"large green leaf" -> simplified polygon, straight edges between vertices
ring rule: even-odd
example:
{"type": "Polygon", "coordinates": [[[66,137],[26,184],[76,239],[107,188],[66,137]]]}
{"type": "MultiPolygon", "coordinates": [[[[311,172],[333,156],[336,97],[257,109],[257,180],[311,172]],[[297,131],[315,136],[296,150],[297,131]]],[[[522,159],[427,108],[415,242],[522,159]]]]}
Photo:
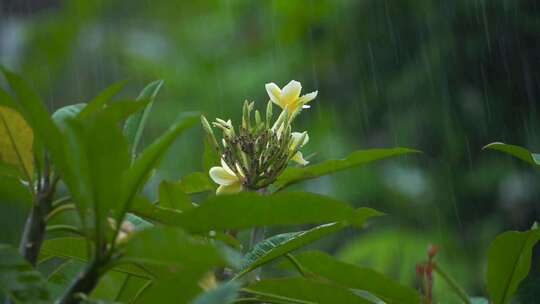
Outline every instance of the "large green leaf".
{"type": "Polygon", "coordinates": [[[280,298],[284,303],[301,303],[308,304],[312,303],[323,304],[328,304],[345,303],[352,304],[356,303],[361,304],[367,304],[372,303],[356,295],[351,291],[345,288],[320,281],[302,278],[285,278],[283,279],[271,279],[263,280],[252,285],[247,288],[248,293],[252,291],[256,292],[262,300],[270,298],[268,295],[273,295],[275,300],[280,298]],[[297,300],[294,302],[286,300],[290,299],[297,300]]]}
{"type": "Polygon", "coordinates": [[[24,177],[28,181],[33,180],[34,163],[33,148],[34,136],[31,128],[24,119],[17,111],[7,107],[0,106],[0,161],[18,167],[24,177]]]}
{"type": "Polygon", "coordinates": [[[420,151],[406,148],[396,147],[398,148],[360,150],[352,153],[344,159],[334,160],[330,160],[320,163],[304,167],[288,167],[283,174],[279,176],[275,184],[278,189],[282,189],[290,185],[303,181],[315,178],[362,165],[379,160],[401,155],[413,153],[418,153],[420,151]]]}
{"type": "Polygon", "coordinates": [[[180,211],[172,209],[161,207],[156,204],[152,203],[145,198],[141,196],[136,196],[128,211],[138,216],[150,221],[163,224],[172,225],[178,221],[178,217],[181,213],[180,211]]]}
{"type": "Polygon", "coordinates": [[[321,225],[306,231],[293,232],[276,235],[264,240],[256,245],[251,251],[247,253],[244,259],[243,269],[242,273],[246,273],[272,261],[294,250],[316,241],[325,236],[338,231],[345,227],[346,223],[341,222],[327,224],[321,225]]]}
{"type": "Polygon", "coordinates": [[[185,269],[181,271],[176,270],[170,267],[168,272],[159,273],[159,279],[155,280],[149,285],[136,297],[135,304],[153,304],[157,303],[164,304],[169,304],[188,303],[194,299],[199,294],[203,291],[199,283],[202,280],[209,274],[208,269],[193,268],[185,269]]]}
{"type": "Polygon", "coordinates": [[[163,80],[157,80],[147,85],[141,92],[137,99],[138,100],[148,99],[150,101],[144,109],[140,111],[129,117],[124,126],[124,133],[131,147],[131,152],[134,158],[136,154],[138,144],[140,140],[148,117],[154,102],[156,96],[158,92],[163,84],[163,80]]]}
{"type": "Polygon", "coordinates": [[[127,275],[123,285],[120,289],[117,296],[115,300],[126,303],[132,303],[135,299],[137,295],[147,284],[151,283],[151,281],[133,276],[127,275]]]}
{"type": "Polygon", "coordinates": [[[32,128],[34,135],[39,141],[43,143],[47,150],[55,165],[60,168],[65,168],[64,152],[63,150],[62,135],[57,127],[52,120],[49,113],[41,101],[37,94],[27,82],[18,75],[3,68],[1,68],[9,84],[15,93],[18,107],[27,122],[32,128]]]}
{"type": "Polygon", "coordinates": [[[208,273],[217,267],[225,266],[225,261],[217,248],[206,242],[192,238],[181,230],[173,227],[155,227],[138,232],[126,245],[124,249],[125,254],[123,258],[124,261],[133,262],[149,266],[157,277],[147,290],[146,289],[134,303],[186,303],[202,291],[198,282],[208,273]]]}
{"type": "Polygon", "coordinates": [[[362,226],[366,219],[383,214],[373,209],[365,208],[354,209],[345,203],[322,195],[299,192],[294,193],[280,193],[268,196],[263,196],[256,193],[242,193],[231,195],[215,196],[202,203],[199,207],[188,210],[176,216],[176,224],[193,233],[201,233],[213,230],[242,229],[260,226],[283,225],[310,224],[339,221],[345,221],[358,226],[362,226]]]}
{"type": "Polygon", "coordinates": [[[24,258],[20,256],[15,248],[4,244],[0,244],[0,288],[8,295],[18,303],[52,303],[49,292],[46,287],[46,282],[42,277],[24,258]]]}
{"type": "Polygon", "coordinates": [[[512,231],[506,232],[498,235],[491,245],[488,252],[488,264],[486,276],[487,289],[491,299],[494,304],[504,304],[509,303],[521,282],[528,274],[531,264],[532,249],[540,238],[540,230],[534,226],[533,229],[524,232],[512,231]]]}
{"type": "Polygon", "coordinates": [[[532,165],[536,167],[540,167],[540,154],[533,153],[526,149],[522,147],[514,145],[507,144],[499,142],[495,142],[485,146],[483,149],[487,149],[499,151],[515,157],[532,165]]]}
{"type": "Polygon", "coordinates": [[[33,202],[29,189],[23,183],[19,178],[11,176],[4,176],[0,175],[0,208],[4,212],[0,212],[0,223],[2,223],[2,227],[0,230],[0,243],[8,243],[14,246],[18,246],[22,233],[25,222],[33,202]]]}
{"type": "Polygon", "coordinates": [[[180,181],[180,184],[184,192],[188,194],[198,193],[207,191],[211,191],[215,190],[215,184],[212,182],[207,174],[200,172],[195,172],[182,177],[180,181]]]}
{"type": "Polygon", "coordinates": [[[224,265],[224,261],[219,251],[213,246],[207,243],[192,238],[180,229],[172,227],[156,227],[143,230],[135,234],[131,240],[124,246],[125,254],[123,258],[126,261],[146,264],[150,264],[171,266],[175,265],[185,267],[208,268],[216,266],[224,265]]]}
{"type": "Polygon", "coordinates": [[[102,91],[93,99],[92,99],[84,109],[78,113],[78,118],[85,118],[90,116],[98,112],[116,95],[124,88],[127,83],[127,80],[123,80],[118,82],[111,85],[102,91]]]}
{"type": "Polygon", "coordinates": [[[121,190],[125,176],[130,164],[130,156],[127,143],[117,124],[130,114],[139,109],[142,105],[129,102],[120,102],[109,106],[87,119],[69,120],[66,126],[65,133],[69,144],[66,156],[69,162],[72,176],[66,180],[84,223],[87,228],[94,229],[98,238],[104,238],[108,223],[106,219],[111,213],[115,214],[121,211],[123,194],[121,190]]]}
{"type": "Polygon", "coordinates": [[[367,291],[375,295],[389,304],[415,304],[420,303],[420,296],[416,290],[402,285],[395,281],[369,268],[361,267],[340,261],[323,252],[317,251],[309,251],[295,255],[295,259],[306,269],[310,272],[325,278],[333,282],[348,288],[367,291]]]}
{"type": "Polygon", "coordinates": [[[85,264],[76,260],[69,259],[65,260],[48,275],[47,280],[48,284],[47,284],[51,294],[54,298],[60,297],[65,291],[72,282],[73,278],[75,278],[81,271],[84,267],[85,264]]]}
{"type": "Polygon", "coordinates": [[[159,206],[184,211],[193,208],[193,203],[192,205],[191,199],[184,191],[182,186],[180,182],[162,181],[159,186],[159,206]]]}
{"type": "MultiPolygon", "coordinates": [[[[86,263],[88,262],[87,241],[86,239],[78,237],[60,237],[62,238],[57,238],[45,240],[42,246],[38,263],[42,263],[46,259],[54,257],[86,263]]],[[[147,279],[151,276],[147,272],[131,264],[121,264],[114,267],[113,270],[119,272],[131,275],[143,279],[147,279]]]]}
{"type": "Polygon", "coordinates": [[[193,114],[191,115],[186,115],[178,122],[173,125],[161,136],[148,147],[143,152],[135,161],[126,176],[126,188],[125,197],[123,201],[123,212],[119,215],[121,216],[131,208],[131,204],[137,193],[149,177],[151,172],[157,165],[169,147],[179,135],[192,126],[197,122],[197,116],[193,114]]]}

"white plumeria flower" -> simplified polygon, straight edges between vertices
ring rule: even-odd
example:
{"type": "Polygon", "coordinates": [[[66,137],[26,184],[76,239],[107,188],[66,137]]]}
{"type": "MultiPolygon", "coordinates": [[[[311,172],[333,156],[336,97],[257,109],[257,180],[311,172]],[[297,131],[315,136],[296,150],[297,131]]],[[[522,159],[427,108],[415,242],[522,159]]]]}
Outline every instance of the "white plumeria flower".
{"type": "MultiPolygon", "coordinates": [[[[210,177],[212,178],[214,182],[220,185],[217,190],[215,194],[230,194],[237,193],[241,191],[244,178],[242,170],[238,170],[239,174],[237,175],[226,163],[222,157],[221,162],[221,167],[217,166],[211,168],[209,172],[210,177]]],[[[237,168],[239,167],[237,164],[237,168]]]]}
{"type": "Polygon", "coordinates": [[[309,108],[310,106],[306,104],[316,98],[318,91],[311,92],[311,93],[300,96],[302,87],[300,82],[295,80],[291,80],[286,86],[281,89],[274,83],[267,83],[265,86],[268,94],[272,102],[278,105],[283,109],[287,108],[293,116],[295,114],[303,108],[309,108]]]}
{"type": "MultiPolygon", "coordinates": [[[[291,144],[289,148],[290,148],[291,152],[302,147],[307,144],[309,140],[309,136],[307,132],[293,132],[291,133],[292,139],[291,144]]],[[[309,161],[305,160],[301,152],[297,151],[293,156],[291,159],[301,165],[305,165],[309,164],[309,161]]]]}

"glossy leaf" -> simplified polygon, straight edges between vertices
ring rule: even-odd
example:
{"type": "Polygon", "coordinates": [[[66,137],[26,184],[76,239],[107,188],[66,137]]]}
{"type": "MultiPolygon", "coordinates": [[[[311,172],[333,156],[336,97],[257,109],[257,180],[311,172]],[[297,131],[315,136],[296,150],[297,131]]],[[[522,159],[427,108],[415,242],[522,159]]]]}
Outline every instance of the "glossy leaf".
{"type": "Polygon", "coordinates": [[[147,85],[141,92],[137,98],[139,100],[148,99],[149,102],[144,109],[134,114],[128,118],[124,126],[124,133],[130,145],[132,155],[135,156],[140,139],[141,139],[144,128],[154,102],[156,96],[160,89],[163,84],[163,80],[157,80],[147,85]]]}
{"type": "Polygon", "coordinates": [[[118,294],[116,298],[117,301],[128,303],[132,303],[136,298],[137,294],[151,282],[151,281],[133,276],[127,275],[122,288],[120,289],[118,294]]]}
{"type": "Polygon", "coordinates": [[[286,303],[291,303],[286,299],[293,299],[297,301],[292,303],[304,303],[333,304],[337,303],[360,304],[368,304],[372,302],[356,295],[351,291],[345,288],[336,285],[332,285],[321,281],[296,277],[297,278],[271,279],[263,280],[247,287],[247,291],[253,291],[257,292],[262,300],[270,297],[263,294],[271,295],[277,296],[286,303]]]}
{"type": "Polygon", "coordinates": [[[275,184],[278,189],[282,189],[288,186],[296,183],[341,171],[384,159],[397,156],[413,153],[419,153],[419,151],[411,149],[398,147],[399,148],[361,150],[352,153],[344,159],[334,160],[329,160],[324,162],[303,167],[288,167],[283,174],[279,176],[275,184]]]}
{"type": "Polygon", "coordinates": [[[98,238],[104,238],[108,223],[106,219],[111,213],[115,214],[121,211],[123,197],[122,188],[125,172],[129,169],[130,159],[127,143],[118,127],[118,123],[129,114],[137,110],[140,106],[133,103],[123,102],[112,105],[87,120],[76,121],[71,119],[68,123],[65,134],[69,144],[69,152],[67,156],[73,176],[65,181],[70,189],[86,228],[94,229],[98,238]]]}
{"type": "Polygon", "coordinates": [[[164,224],[171,225],[178,222],[178,218],[181,212],[177,210],[166,208],[161,207],[156,204],[152,203],[145,198],[141,196],[136,196],[128,211],[144,219],[154,222],[164,224]]]}
{"type": "Polygon", "coordinates": [[[216,248],[209,244],[193,239],[181,230],[177,228],[169,227],[154,227],[136,233],[130,241],[125,246],[125,254],[123,259],[127,261],[160,265],[179,265],[193,267],[210,267],[224,265],[224,261],[219,252],[216,248]]]}
{"type": "Polygon", "coordinates": [[[52,301],[44,279],[24,258],[20,256],[15,248],[4,244],[0,244],[0,289],[4,291],[8,295],[18,303],[51,303],[52,301]]]}
{"type": "Polygon", "coordinates": [[[199,283],[205,276],[208,272],[208,270],[188,268],[181,271],[170,268],[168,273],[160,273],[159,278],[155,280],[141,291],[134,302],[136,304],[155,304],[153,303],[167,304],[188,303],[194,299],[203,291],[199,283]]]}
{"type": "Polygon", "coordinates": [[[180,181],[180,184],[184,192],[188,194],[201,193],[199,192],[211,191],[215,190],[215,184],[211,180],[207,174],[200,172],[195,172],[182,177],[180,181]]]}
{"type": "Polygon", "coordinates": [[[0,106],[0,161],[18,167],[26,180],[33,180],[34,163],[33,148],[34,137],[32,129],[18,112],[8,107],[0,106]]]}
{"type": "Polygon", "coordinates": [[[540,238],[540,230],[534,226],[533,229],[524,232],[512,231],[506,232],[498,235],[491,245],[488,252],[488,264],[486,276],[487,289],[491,299],[494,304],[508,304],[522,281],[529,272],[531,264],[532,249],[540,238]]]}
{"type": "Polygon", "coordinates": [[[56,123],[61,130],[65,128],[66,121],[76,118],[82,110],[86,107],[86,103],[76,103],[78,104],[68,105],[63,107],[54,112],[52,116],[53,121],[56,123]]]}
{"type": "Polygon", "coordinates": [[[18,107],[27,122],[32,128],[34,135],[39,141],[43,143],[56,166],[61,168],[65,168],[64,156],[62,138],[61,134],[59,130],[52,120],[49,113],[41,101],[37,94],[27,82],[18,75],[5,69],[2,69],[7,81],[15,93],[18,107]]]}
{"type": "Polygon", "coordinates": [[[0,222],[5,223],[0,231],[0,243],[8,243],[14,246],[18,246],[19,244],[25,222],[33,202],[33,199],[28,188],[17,177],[11,176],[4,176],[0,175],[0,209],[10,211],[8,212],[0,212],[0,222]]]}
{"type": "Polygon", "coordinates": [[[298,192],[296,193],[280,193],[268,196],[264,196],[254,193],[242,193],[230,195],[215,196],[202,203],[199,207],[191,209],[178,215],[175,224],[193,233],[201,233],[213,230],[242,229],[260,226],[285,225],[312,224],[337,221],[346,221],[357,226],[362,226],[367,218],[383,214],[371,208],[364,208],[354,209],[345,203],[326,196],[315,194],[298,192]]]}
{"type": "Polygon", "coordinates": [[[127,83],[127,79],[113,84],[108,87],[99,93],[95,98],[91,100],[85,108],[78,114],[78,118],[82,119],[90,116],[100,111],[108,102],[124,88],[127,83]]]}
{"type": "Polygon", "coordinates": [[[310,272],[320,276],[333,282],[348,288],[362,290],[366,291],[378,297],[388,304],[407,304],[405,303],[415,304],[420,303],[420,296],[416,290],[402,285],[395,281],[369,268],[361,267],[340,261],[323,252],[317,251],[311,251],[307,252],[303,252],[293,257],[306,269],[310,272]]]}
{"type": "Polygon", "coordinates": [[[280,257],[292,251],[305,246],[322,238],[323,237],[336,232],[347,226],[342,222],[337,223],[333,223],[321,225],[306,231],[293,232],[276,235],[266,239],[256,245],[251,251],[247,253],[244,259],[243,270],[244,273],[251,271],[280,257]]]}
{"type": "Polygon", "coordinates": [[[499,151],[517,158],[530,164],[536,167],[540,166],[540,154],[533,153],[526,149],[522,147],[514,145],[507,144],[499,142],[495,142],[485,146],[483,149],[486,149],[499,151]]]}
{"type": "Polygon", "coordinates": [[[177,137],[197,122],[197,115],[187,115],[178,122],[174,124],[161,136],[148,147],[143,152],[134,162],[126,177],[126,195],[123,201],[123,211],[120,215],[130,210],[132,202],[138,192],[150,176],[150,172],[156,167],[167,150],[177,137]]]}
{"type": "MultiPolygon", "coordinates": [[[[42,263],[45,258],[57,257],[85,263],[88,262],[87,242],[84,238],[76,237],[60,237],[62,238],[57,238],[45,240],[42,247],[38,263],[42,263]]],[[[149,274],[143,270],[131,264],[122,264],[113,268],[112,270],[145,279],[149,279],[149,274]]]]}
{"type": "Polygon", "coordinates": [[[182,211],[184,211],[193,208],[193,203],[192,205],[191,199],[184,191],[181,183],[177,182],[162,181],[159,186],[159,206],[182,211]]]}
{"type": "Polygon", "coordinates": [[[218,166],[220,163],[220,156],[214,145],[212,143],[210,139],[206,136],[203,141],[204,145],[204,148],[202,162],[202,166],[205,172],[209,172],[210,168],[214,166],[218,166]]]}

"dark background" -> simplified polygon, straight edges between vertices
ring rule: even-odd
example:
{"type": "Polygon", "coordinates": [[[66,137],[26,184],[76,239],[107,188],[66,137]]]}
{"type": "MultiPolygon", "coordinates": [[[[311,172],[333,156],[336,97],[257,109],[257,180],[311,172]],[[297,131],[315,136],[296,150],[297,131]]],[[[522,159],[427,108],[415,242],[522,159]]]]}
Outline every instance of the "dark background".
{"type": "MultiPolygon", "coordinates": [[[[317,152],[313,162],[345,156],[353,150],[380,147],[406,146],[423,150],[423,155],[391,160],[327,177],[302,185],[306,190],[330,195],[360,206],[371,206],[390,214],[362,232],[351,230],[316,244],[349,261],[374,267],[405,283],[413,284],[416,263],[424,258],[427,245],[434,242],[441,247],[440,261],[472,295],[484,295],[485,255],[490,242],[503,230],[529,228],[539,215],[539,177],[533,169],[504,155],[482,150],[483,146],[496,140],[516,144],[540,151],[538,100],[540,92],[540,3],[534,0],[504,1],[471,0],[437,1],[418,0],[402,1],[367,0],[349,1],[84,1],[30,1],[0,0],[0,64],[21,73],[32,82],[51,110],[65,105],[89,100],[109,84],[126,78],[132,80],[122,97],[134,97],[145,83],[157,79],[165,80],[145,135],[146,144],[159,134],[183,111],[200,111],[211,117],[239,119],[243,99],[255,100],[261,110],[268,99],[263,84],[272,81],[283,87],[290,79],[301,80],[305,93],[319,89],[319,96],[301,116],[299,128],[311,132],[306,154],[317,152]]],[[[152,197],[159,179],[175,179],[201,168],[202,134],[198,127],[175,144],[148,190],[152,197]]],[[[14,242],[24,214],[14,206],[1,205],[0,220],[10,227],[2,232],[2,240],[14,242]]],[[[520,302],[531,304],[538,295],[540,253],[537,249],[531,276],[520,289],[520,302]]],[[[455,300],[441,284],[436,284],[438,298],[452,304],[455,300]]]]}

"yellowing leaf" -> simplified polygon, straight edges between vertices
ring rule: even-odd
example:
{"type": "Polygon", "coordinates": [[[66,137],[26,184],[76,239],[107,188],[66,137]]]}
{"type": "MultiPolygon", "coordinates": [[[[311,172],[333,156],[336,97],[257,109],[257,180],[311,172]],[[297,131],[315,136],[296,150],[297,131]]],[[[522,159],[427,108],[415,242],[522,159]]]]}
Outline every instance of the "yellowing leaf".
{"type": "Polygon", "coordinates": [[[11,108],[0,106],[0,160],[8,164],[18,167],[24,175],[25,179],[31,179],[33,175],[33,132],[31,128],[20,114],[11,108]]]}

